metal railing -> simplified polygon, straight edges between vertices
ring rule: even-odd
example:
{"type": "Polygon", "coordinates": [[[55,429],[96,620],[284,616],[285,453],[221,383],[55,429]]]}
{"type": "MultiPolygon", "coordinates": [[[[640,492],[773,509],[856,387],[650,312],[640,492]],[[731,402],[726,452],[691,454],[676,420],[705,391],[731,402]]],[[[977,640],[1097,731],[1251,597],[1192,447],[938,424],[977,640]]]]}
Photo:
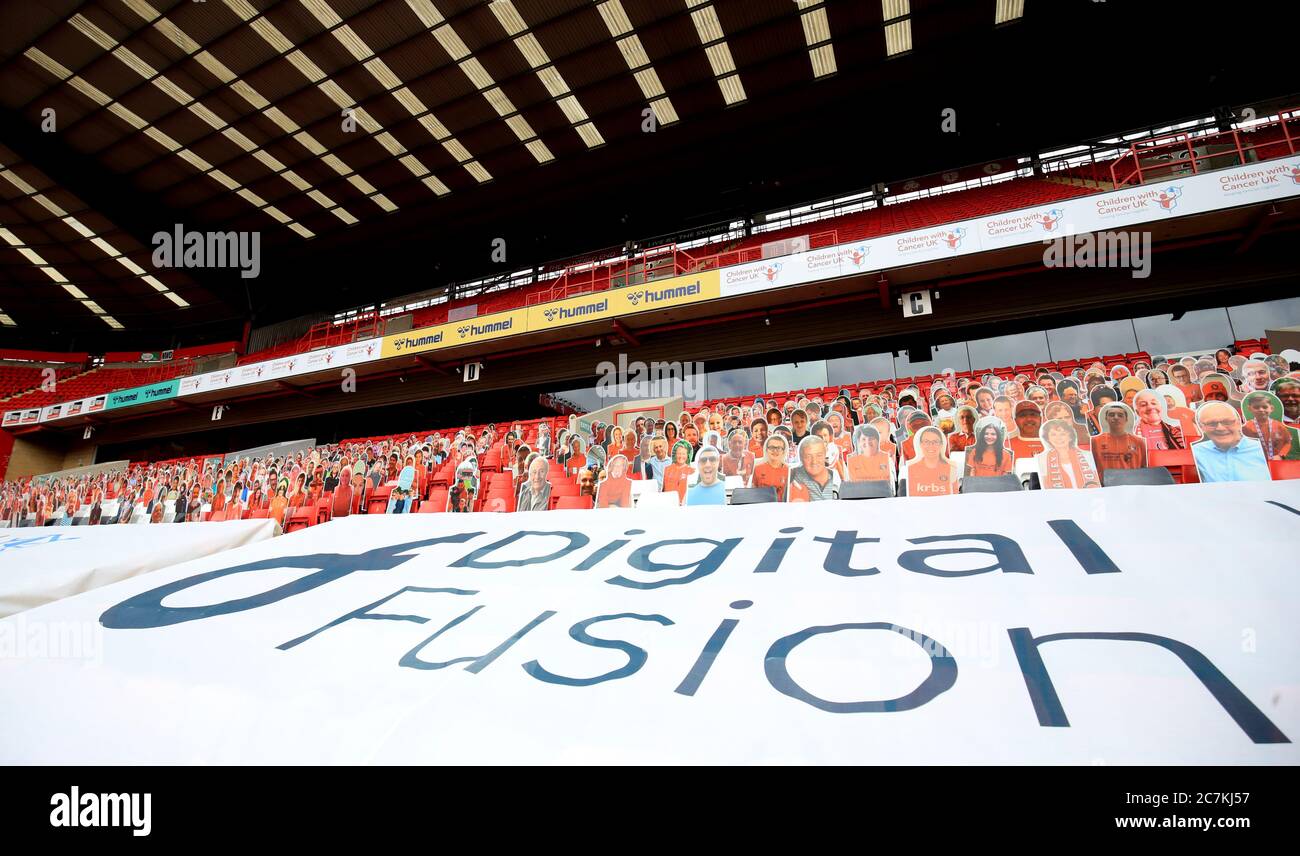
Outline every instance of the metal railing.
{"type": "Polygon", "coordinates": [[[1249,128],[1223,131],[1181,132],[1134,142],[1124,154],[1114,160],[1110,168],[1111,178],[1117,188],[1173,178],[1295,154],[1300,133],[1300,108],[1290,108],[1279,113],[1278,118],[1249,128]]]}

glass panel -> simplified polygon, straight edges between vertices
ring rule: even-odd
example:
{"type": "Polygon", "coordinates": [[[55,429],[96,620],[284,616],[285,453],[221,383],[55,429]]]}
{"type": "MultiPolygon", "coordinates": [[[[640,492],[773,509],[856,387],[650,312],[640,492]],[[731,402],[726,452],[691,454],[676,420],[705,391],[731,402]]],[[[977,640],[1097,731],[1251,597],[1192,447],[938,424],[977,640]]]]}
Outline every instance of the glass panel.
{"type": "Polygon", "coordinates": [[[892,353],[843,358],[827,360],[827,385],[839,387],[855,386],[861,383],[894,379],[892,353]]]}
{"type": "Polygon", "coordinates": [[[1139,347],[1154,356],[1193,352],[1198,353],[1212,353],[1215,349],[1229,345],[1234,341],[1227,314],[1223,308],[1187,312],[1180,320],[1174,322],[1169,314],[1136,318],[1133,323],[1137,331],[1139,347]]]}
{"type": "Polygon", "coordinates": [[[1132,323],[1126,319],[1120,320],[1085,324],[1048,330],[1047,334],[1052,358],[1056,361],[1096,357],[1133,352],[1139,350],[1135,337],[1132,323]]]}
{"type": "Polygon", "coordinates": [[[774,393],[828,386],[826,360],[813,360],[765,367],[766,391],[774,393]]]}
{"type": "Polygon", "coordinates": [[[957,372],[966,372],[970,369],[965,342],[936,346],[931,351],[931,359],[912,363],[910,352],[905,350],[899,352],[899,356],[894,360],[895,377],[913,377],[933,375],[950,368],[957,372]]]}
{"type": "Polygon", "coordinates": [[[1045,332],[1037,331],[1028,333],[1016,334],[970,341],[969,346],[971,367],[975,370],[1047,362],[1051,359],[1045,332]]]}
{"type": "MultiPolygon", "coordinates": [[[[1228,312],[1231,318],[1235,340],[1244,340],[1264,337],[1267,330],[1300,325],[1300,298],[1283,299],[1229,307],[1228,312]]],[[[1234,339],[1230,338],[1221,344],[1230,344],[1234,339]]]]}
{"type": "Polygon", "coordinates": [[[710,372],[706,374],[708,399],[717,399],[741,396],[757,396],[765,392],[765,375],[763,367],[754,367],[733,370],[710,372]]]}

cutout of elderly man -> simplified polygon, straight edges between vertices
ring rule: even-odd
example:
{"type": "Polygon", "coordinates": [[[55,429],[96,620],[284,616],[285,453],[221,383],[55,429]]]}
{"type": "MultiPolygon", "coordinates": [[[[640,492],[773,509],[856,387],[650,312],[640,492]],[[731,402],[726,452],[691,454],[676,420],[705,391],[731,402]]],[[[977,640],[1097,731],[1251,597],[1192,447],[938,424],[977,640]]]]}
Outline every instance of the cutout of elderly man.
{"type": "Polygon", "coordinates": [[[1242,365],[1241,372],[1244,388],[1249,391],[1267,391],[1272,378],[1268,365],[1262,360],[1251,359],[1242,365]]]}
{"type": "Polygon", "coordinates": [[[1271,481],[1271,475],[1260,441],[1244,436],[1241,416],[1233,406],[1224,402],[1211,401],[1202,405],[1198,412],[1198,425],[1205,439],[1192,445],[1193,455],[1201,482],[1258,481],[1271,481]]]}
{"type": "Polygon", "coordinates": [[[726,505],[725,483],[720,472],[721,455],[716,447],[706,445],[701,448],[695,458],[695,463],[698,473],[698,481],[688,488],[685,502],[686,506],[699,505],[726,505]]]}
{"type": "Polygon", "coordinates": [[[840,484],[838,476],[827,464],[827,445],[825,439],[813,433],[799,443],[798,450],[800,465],[791,470],[789,488],[787,493],[789,502],[805,502],[837,499],[840,484]]]}
{"type": "Polygon", "coordinates": [[[629,477],[629,463],[626,455],[618,454],[610,458],[606,477],[598,484],[595,504],[595,508],[633,508],[631,479],[629,477]]]}
{"type": "Polygon", "coordinates": [[[542,511],[548,509],[551,492],[551,485],[547,479],[549,464],[547,459],[539,455],[529,464],[527,472],[527,479],[521,487],[516,507],[518,511],[542,511]]]}
{"type": "Polygon", "coordinates": [[[651,454],[644,462],[643,476],[647,479],[653,479],[661,491],[663,491],[665,470],[672,463],[667,454],[668,444],[667,438],[660,432],[654,435],[650,442],[651,454]]]}
{"type": "Polygon", "coordinates": [[[728,447],[727,453],[722,460],[723,476],[741,476],[747,485],[753,474],[755,463],[753,453],[748,450],[748,436],[744,428],[735,428],[729,434],[727,440],[728,447]]]}
{"type": "Polygon", "coordinates": [[[1273,391],[1282,402],[1284,412],[1283,417],[1283,423],[1290,425],[1300,425],[1300,379],[1290,377],[1286,377],[1275,381],[1272,385],[1273,391]]]}

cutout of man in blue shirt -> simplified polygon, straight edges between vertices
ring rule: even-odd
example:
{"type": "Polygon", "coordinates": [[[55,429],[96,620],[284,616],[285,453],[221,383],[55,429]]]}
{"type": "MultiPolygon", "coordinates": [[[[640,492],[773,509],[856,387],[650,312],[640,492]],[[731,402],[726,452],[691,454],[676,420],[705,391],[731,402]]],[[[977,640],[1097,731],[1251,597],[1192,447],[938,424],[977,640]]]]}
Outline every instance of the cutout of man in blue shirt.
{"type": "Polygon", "coordinates": [[[1271,475],[1260,441],[1242,435],[1242,419],[1236,408],[1225,402],[1211,401],[1203,404],[1197,413],[1197,420],[1204,439],[1192,445],[1193,456],[1202,482],[1256,481],[1271,481],[1271,475]]]}

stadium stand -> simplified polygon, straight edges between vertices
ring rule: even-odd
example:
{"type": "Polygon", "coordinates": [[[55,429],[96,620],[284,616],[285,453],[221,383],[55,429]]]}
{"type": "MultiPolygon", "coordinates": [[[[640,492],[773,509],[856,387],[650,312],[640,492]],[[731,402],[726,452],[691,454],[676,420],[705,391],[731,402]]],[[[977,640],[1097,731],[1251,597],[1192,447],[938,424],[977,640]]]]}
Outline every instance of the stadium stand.
{"type": "MultiPolygon", "coordinates": [[[[1237,412],[1240,431],[1268,456],[1264,479],[1300,479],[1300,371],[1253,340],[1236,343],[1226,377],[1209,353],[1197,358],[1164,359],[1140,352],[958,373],[952,372],[690,403],[676,426],[647,424],[643,432],[595,423],[580,433],[576,417],[562,416],[353,438],[280,457],[255,460],[186,459],[133,463],[125,470],[66,480],[5,482],[0,500],[0,522],[12,527],[77,523],[216,521],[273,517],[290,533],[348,514],[515,512],[529,484],[529,464],[538,456],[547,463],[540,470],[546,509],[591,509],[601,504],[599,491],[610,479],[610,462],[621,454],[637,462],[628,474],[637,506],[675,505],[690,487],[685,479],[673,490],[640,459],[642,439],[674,440],[693,425],[699,436],[683,449],[686,464],[707,447],[725,449],[738,430],[741,443],[730,450],[738,472],[727,474],[728,505],[773,501],[765,492],[779,490],[755,476],[755,466],[770,450],[750,442],[749,423],[764,422],[764,437],[783,434],[793,442],[791,413],[809,413],[808,433],[825,432],[826,466],[837,492],[846,483],[845,499],[909,495],[905,470],[922,459],[917,438],[939,424],[948,440],[941,455],[964,459],[973,449],[957,439],[971,434],[971,426],[958,424],[960,408],[972,409],[973,442],[988,419],[1010,434],[1008,424],[995,415],[998,401],[1006,399],[1018,426],[1024,409],[1033,414],[1032,432],[1009,441],[1005,474],[987,476],[968,468],[953,480],[962,493],[1040,488],[1045,460],[1032,455],[1010,467],[1017,441],[1044,448],[1037,429],[1055,403],[1071,407],[1078,400],[1061,397],[1070,381],[1077,392],[1106,393],[1111,400],[1133,403],[1124,440],[1141,444],[1140,466],[1114,466],[1087,486],[1185,484],[1201,481],[1200,464],[1191,448],[1201,429],[1182,388],[1157,383],[1164,405],[1154,411],[1136,400],[1152,370],[1168,373],[1175,365],[1187,368],[1191,379],[1206,384],[1229,378],[1225,398],[1237,412]],[[890,421],[886,440],[894,446],[885,477],[857,484],[853,464],[858,427],[881,417],[890,421]],[[1262,352],[1274,394],[1291,385],[1286,404],[1255,386],[1243,370],[1249,357],[1262,352]],[[1261,395],[1273,403],[1276,419],[1251,409],[1261,395]],[[981,389],[991,390],[993,405],[976,413],[981,389]],[[595,445],[604,446],[605,462],[585,451],[595,445]],[[1148,415],[1158,434],[1145,434],[1148,415]]],[[[1082,448],[1099,441],[1082,459],[1086,471],[1105,460],[1105,410],[1081,405],[1071,421],[1082,448]]],[[[806,443],[787,442],[781,459],[791,474],[801,465],[806,443]]],[[[794,501],[796,479],[789,475],[787,501],[794,501]]],[[[915,477],[909,494],[919,496],[915,477]]]]}
{"type": "Polygon", "coordinates": [[[117,368],[109,366],[100,366],[78,373],[59,377],[55,389],[48,391],[34,388],[14,396],[5,403],[17,407],[42,407],[52,404],[79,399],[164,381],[190,373],[192,368],[187,362],[143,367],[117,368]]]}

